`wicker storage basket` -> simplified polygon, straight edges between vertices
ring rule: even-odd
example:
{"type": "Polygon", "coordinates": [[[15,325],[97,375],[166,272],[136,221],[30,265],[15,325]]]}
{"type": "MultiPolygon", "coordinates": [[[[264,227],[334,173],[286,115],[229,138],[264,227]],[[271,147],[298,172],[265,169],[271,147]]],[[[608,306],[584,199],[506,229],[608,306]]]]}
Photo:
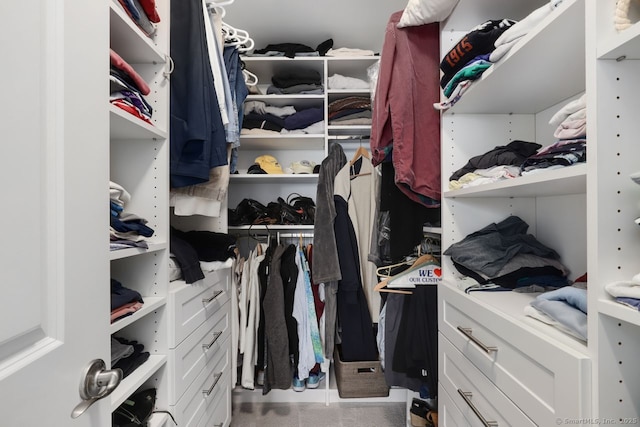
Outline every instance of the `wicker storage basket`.
{"type": "Polygon", "coordinates": [[[345,362],[340,359],[340,353],[339,346],[336,346],[334,357],[335,372],[339,396],[345,398],[385,397],[389,395],[389,388],[385,380],[380,361],[369,361],[345,362]]]}

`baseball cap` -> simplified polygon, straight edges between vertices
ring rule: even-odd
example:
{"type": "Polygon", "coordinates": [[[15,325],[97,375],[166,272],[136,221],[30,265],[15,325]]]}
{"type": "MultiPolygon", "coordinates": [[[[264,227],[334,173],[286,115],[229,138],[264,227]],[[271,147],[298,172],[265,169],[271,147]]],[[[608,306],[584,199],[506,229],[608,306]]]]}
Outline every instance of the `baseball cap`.
{"type": "Polygon", "coordinates": [[[265,171],[268,174],[282,174],[284,173],[281,166],[278,162],[276,158],[270,155],[263,155],[255,158],[255,163],[259,165],[261,169],[265,171]]]}

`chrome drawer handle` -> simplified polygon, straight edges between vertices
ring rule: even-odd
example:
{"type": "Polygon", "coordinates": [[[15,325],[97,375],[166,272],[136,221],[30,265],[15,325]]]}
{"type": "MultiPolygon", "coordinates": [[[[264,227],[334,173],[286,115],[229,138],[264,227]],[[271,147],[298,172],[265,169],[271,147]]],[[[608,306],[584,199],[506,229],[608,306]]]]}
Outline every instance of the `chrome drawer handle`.
{"type": "Polygon", "coordinates": [[[203,349],[207,350],[211,348],[219,338],[222,334],[222,332],[214,332],[214,337],[212,341],[208,344],[204,344],[202,345],[203,349]]]}
{"type": "Polygon", "coordinates": [[[202,300],[203,304],[207,304],[213,301],[214,300],[224,292],[225,291],[220,290],[216,292],[209,298],[203,298],[202,300]]]}
{"type": "Polygon", "coordinates": [[[457,389],[458,392],[462,397],[467,404],[472,410],[475,414],[480,420],[484,427],[498,427],[498,421],[489,421],[485,419],[479,411],[473,404],[471,401],[472,393],[463,391],[461,389],[457,389]]]}
{"type": "Polygon", "coordinates": [[[207,390],[204,390],[202,391],[205,397],[208,397],[212,392],[215,387],[223,374],[223,372],[219,372],[221,373],[215,374],[215,378],[213,383],[211,387],[207,390]]]}
{"type": "Polygon", "coordinates": [[[223,427],[224,425],[224,423],[219,423],[221,424],[214,424],[214,426],[212,427],[223,427]]]}
{"type": "Polygon", "coordinates": [[[492,352],[497,352],[499,348],[495,347],[490,347],[481,342],[478,338],[472,335],[472,329],[470,328],[464,328],[458,325],[457,329],[474,343],[478,346],[484,351],[489,354],[492,352]]]}

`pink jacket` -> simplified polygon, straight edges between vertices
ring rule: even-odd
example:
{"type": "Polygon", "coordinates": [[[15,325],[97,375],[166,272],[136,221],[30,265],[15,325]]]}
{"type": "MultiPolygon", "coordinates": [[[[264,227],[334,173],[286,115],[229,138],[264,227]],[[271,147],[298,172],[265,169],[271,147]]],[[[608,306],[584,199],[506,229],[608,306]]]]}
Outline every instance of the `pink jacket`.
{"type": "Polygon", "coordinates": [[[371,136],[370,141],[374,165],[380,164],[391,151],[396,174],[395,179],[396,185],[411,199],[430,207],[439,207],[440,195],[440,114],[432,105],[440,101],[439,70],[439,23],[434,23],[420,26],[397,28],[402,12],[392,13],[386,28],[374,103],[371,136]]]}

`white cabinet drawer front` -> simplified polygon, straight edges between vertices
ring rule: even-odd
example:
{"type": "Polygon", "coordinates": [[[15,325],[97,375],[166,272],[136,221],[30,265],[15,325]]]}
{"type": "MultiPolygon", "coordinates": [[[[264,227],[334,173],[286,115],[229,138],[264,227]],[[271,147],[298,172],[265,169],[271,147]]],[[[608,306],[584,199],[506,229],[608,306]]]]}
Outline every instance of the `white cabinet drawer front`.
{"type": "Polygon", "coordinates": [[[175,349],[170,350],[170,402],[176,403],[189,386],[203,369],[214,360],[218,352],[223,350],[222,343],[227,343],[230,332],[229,325],[230,303],[226,303],[223,307],[204,322],[175,349]]]}
{"type": "Polygon", "coordinates": [[[463,415],[474,425],[532,427],[537,425],[530,419],[504,394],[476,368],[445,338],[440,333],[439,338],[439,378],[441,383],[463,415]]]}
{"type": "Polygon", "coordinates": [[[221,392],[228,387],[230,372],[229,340],[228,339],[223,343],[224,349],[217,352],[212,363],[208,365],[196,378],[183,395],[173,407],[174,415],[179,426],[184,427],[195,427],[207,411],[207,408],[213,405],[219,397],[221,392]]]}
{"type": "Polygon", "coordinates": [[[230,373],[226,373],[221,380],[223,384],[213,404],[207,407],[207,409],[203,417],[197,425],[197,427],[229,427],[231,420],[231,380],[230,373]]]}
{"type": "Polygon", "coordinates": [[[590,360],[587,356],[554,341],[519,324],[517,320],[498,312],[459,291],[442,285],[439,291],[439,329],[444,336],[499,388],[539,425],[554,425],[556,418],[585,418],[589,412],[590,360]]]}
{"type": "Polygon", "coordinates": [[[207,273],[205,278],[192,284],[187,284],[182,281],[172,282],[169,297],[169,324],[174,327],[169,329],[169,348],[175,348],[192,332],[214,313],[218,311],[230,298],[229,290],[230,286],[228,273],[229,269],[207,273]]]}
{"type": "Polygon", "coordinates": [[[439,407],[438,412],[438,423],[443,426],[450,427],[458,427],[469,426],[473,425],[464,417],[461,410],[456,405],[442,384],[439,384],[438,403],[439,407]]]}

